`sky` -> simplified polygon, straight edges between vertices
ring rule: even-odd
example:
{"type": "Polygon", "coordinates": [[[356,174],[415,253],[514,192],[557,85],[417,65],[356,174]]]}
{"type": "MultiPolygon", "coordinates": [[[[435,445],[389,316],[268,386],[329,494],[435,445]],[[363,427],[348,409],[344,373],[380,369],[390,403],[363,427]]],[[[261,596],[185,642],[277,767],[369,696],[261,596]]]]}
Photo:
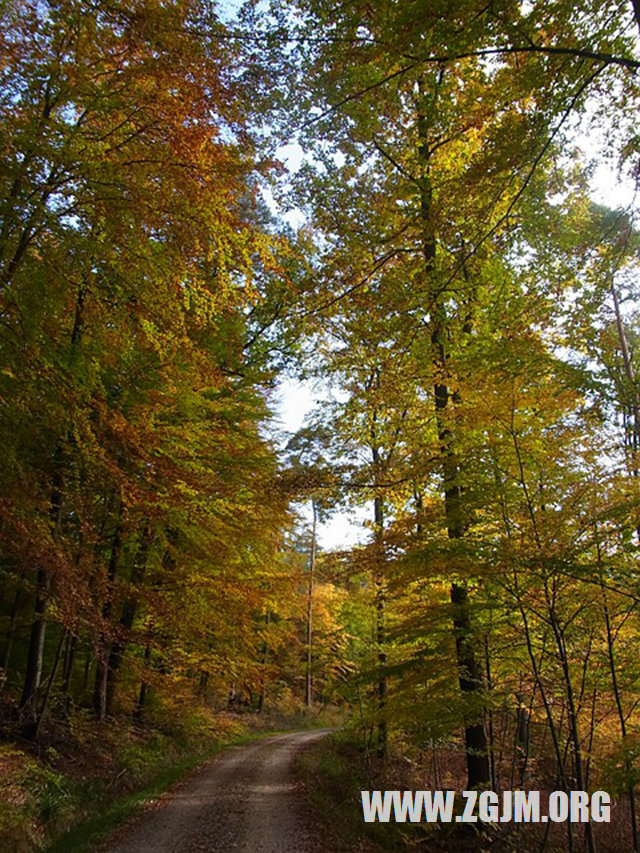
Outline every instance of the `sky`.
{"type": "MultiPolygon", "coordinates": [[[[275,398],[276,428],[292,435],[303,426],[307,415],[317,406],[321,406],[327,394],[310,382],[302,382],[293,378],[288,378],[279,383],[275,398]]],[[[342,509],[332,515],[329,519],[318,524],[318,544],[325,550],[348,548],[366,541],[369,532],[362,523],[373,514],[372,506],[365,505],[349,512],[342,509]]],[[[310,525],[312,518],[310,505],[299,504],[295,507],[304,520],[310,525]]]]}

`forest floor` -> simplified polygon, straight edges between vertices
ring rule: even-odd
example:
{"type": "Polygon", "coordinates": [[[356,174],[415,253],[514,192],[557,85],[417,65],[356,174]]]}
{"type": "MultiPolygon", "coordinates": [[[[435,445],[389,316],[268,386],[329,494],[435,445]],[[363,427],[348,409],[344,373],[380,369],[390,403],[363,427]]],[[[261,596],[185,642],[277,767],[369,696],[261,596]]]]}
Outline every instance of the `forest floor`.
{"type": "MultiPolygon", "coordinates": [[[[460,790],[464,785],[464,756],[457,743],[441,746],[436,777],[432,778],[428,755],[415,755],[410,762],[395,745],[383,761],[372,752],[336,712],[307,715],[203,714],[202,710],[191,719],[185,713],[180,730],[159,726],[159,721],[114,718],[103,724],[77,713],[66,721],[49,720],[38,742],[19,741],[9,726],[0,738],[0,849],[18,853],[89,853],[189,853],[227,851],[269,853],[405,853],[409,849],[426,853],[479,853],[490,848],[493,853],[567,853],[567,825],[506,824],[485,826],[363,822],[360,790],[460,790]]],[[[625,801],[613,802],[611,823],[595,826],[599,853],[617,853],[630,847],[625,801]]],[[[584,853],[584,827],[572,828],[574,853],[584,853]]],[[[542,771],[534,786],[546,790],[546,776],[542,771]]]]}
{"type": "Polygon", "coordinates": [[[333,726],[341,722],[335,714],[320,719],[317,714],[274,712],[264,714],[217,712],[198,707],[186,708],[178,720],[155,706],[145,718],[122,714],[99,724],[89,712],[78,711],[48,716],[36,741],[22,738],[12,704],[6,703],[0,707],[0,850],[15,853],[82,853],[93,850],[149,802],[153,812],[166,798],[165,793],[184,778],[197,778],[197,768],[210,766],[214,757],[241,744],[249,744],[258,757],[263,755],[259,745],[279,732],[333,726]]]}
{"type": "Polygon", "coordinates": [[[261,741],[230,748],[203,767],[190,774],[170,791],[139,813],[101,848],[102,853],[186,853],[234,851],[245,853],[325,853],[328,849],[305,819],[304,801],[300,794],[296,780],[295,760],[300,750],[329,733],[329,729],[275,735],[261,741]]]}
{"type": "MultiPolygon", "coordinates": [[[[437,780],[433,778],[428,752],[410,761],[394,744],[383,761],[373,751],[364,748],[361,740],[348,725],[331,737],[315,741],[298,755],[296,771],[307,805],[308,821],[323,838],[325,853],[484,853],[564,853],[571,849],[576,853],[586,853],[585,825],[565,823],[514,823],[495,824],[421,823],[364,822],[361,804],[361,790],[463,790],[466,779],[464,755],[458,743],[443,744],[439,752],[437,780]],[[572,836],[571,845],[568,840],[569,828],[572,836]]],[[[629,831],[630,821],[626,801],[622,798],[613,801],[611,822],[593,825],[598,853],[619,853],[633,849],[629,831]]],[[[551,790],[546,776],[542,774],[527,787],[541,789],[543,799],[551,790]]],[[[462,801],[458,798],[455,814],[462,813],[462,801]]],[[[501,789],[510,788],[507,781],[501,789]]]]}

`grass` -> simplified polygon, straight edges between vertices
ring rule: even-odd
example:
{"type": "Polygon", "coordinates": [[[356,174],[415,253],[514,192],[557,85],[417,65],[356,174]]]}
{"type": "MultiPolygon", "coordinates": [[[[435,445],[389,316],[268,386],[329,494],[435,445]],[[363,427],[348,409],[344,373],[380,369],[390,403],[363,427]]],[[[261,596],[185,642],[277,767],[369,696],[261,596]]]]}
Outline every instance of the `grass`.
{"type": "Polygon", "coordinates": [[[190,708],[179,720],[165,715],[143,721],[124,714],[100,725],[90,714],[80,711],[69,717],[49,720],[38,742],[14,740],[10,731],[2,732],[5,742],[0,744],[0,849],[18,853],[80,853],[92,850],[141,806],[159,797],[177,781],[226,747],[266,737],[279,731],[318,726],[319,721],[308,716],[237,714],[190,708]]]}
{"type": "Polygon", "coordinates": [[[226,740],[217,742],[204,751],[199,751],[185,755],[179,760],[167,766],[160,767],[153,777],[144,787],[126,794],[118,796],[105,806],[103,800],[100,812],[53,839],[45,849],[49,853],[69,853],[70,849],[76,853],[85,853],[92,850],[120,826],[139,808],[162,795],[187,774],[229,746],[244,743],[269,736],[274,732],[267,731],[238,734],[226,740]]]}
{"type": "MultiPolygon", "coordinates": [[[[428,850],[432,853],[481,853],[495,840],[486,833],[479,833],[473,824],[396,823],[393,818],[387,823],[378,822],[364,823],[361,796],[361,790],[416,790],[425,788],[424,780],[419,778],[397,751],[392,750],[384,762],[374,754],[364,752],[347,729],[317,743],[300,756],[299,765],[317,833],[331,840],[326,846],[334,853],[399,853],[410,850],[428,850]]],[[[458,801],[456,809],[460,812],[462,804],[458,801]]]]}
{"type": "Polygon", "coordinates": [[[363,823],[360,790],[389,787],[375,780],[380,769],[375,759],[365,756],[345,733],[340,732],[313,745],[302,753],[298,762],[315,824],[323,836],[331,838],[327,848],[336,853],[346,853],[357,850],[361,853],[388,853],[406,850],[406,834],[401,824],[363,823]]]}

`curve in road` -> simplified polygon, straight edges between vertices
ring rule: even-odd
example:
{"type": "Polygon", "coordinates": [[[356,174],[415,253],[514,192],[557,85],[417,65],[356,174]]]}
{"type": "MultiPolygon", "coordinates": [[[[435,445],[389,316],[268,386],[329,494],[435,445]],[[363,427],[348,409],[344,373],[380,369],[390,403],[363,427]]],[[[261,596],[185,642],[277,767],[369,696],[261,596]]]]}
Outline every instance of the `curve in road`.
{"type": "Polygon", "coordinates": [[[303,819],[295,788],[293,765],[296,754],[306,746],[329,733],[329,729],[281,734],[254,743],[231,748],[178,784],[153,812],[145,812],[125,827],[113,841],[102,848],[103,853],[226,853],[315,853],[314,841],[303,819]]]}

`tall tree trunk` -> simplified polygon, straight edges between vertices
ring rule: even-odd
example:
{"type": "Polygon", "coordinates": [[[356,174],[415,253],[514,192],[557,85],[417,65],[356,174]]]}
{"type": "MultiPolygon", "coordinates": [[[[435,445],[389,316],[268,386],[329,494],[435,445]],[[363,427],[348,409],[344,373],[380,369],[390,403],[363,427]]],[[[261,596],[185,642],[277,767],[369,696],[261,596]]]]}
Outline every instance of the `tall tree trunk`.
{"type": "Polygon", "coordinates": [[[3,663],[2,679],[0,682],[0,694],[5,687],[8,676],[12,650],[16,632],[17,622],[17,617],[20,601],[22,591],[19,585],[15,594],[11,611],[10,622],[7,630],[6,639],[6,645],[3,663]]]}
{"type": "MultiPolygon", "coordinates": [[[[475,652],[475,639],[472,631],[469,610],[468,591],[466,585],[453,583],[451,587],[451,600],[454,611],[454,626],[460,689],[464,697],[471,699],[484,693],[484,682],[481,664],[475,652]]],[[[471,714],[465,724],[465,745],[468,781],[468,789],[490,784],[491,778],[487,739],[484,724],[481,718],[477,719],[479,711],[472,707],[471,714]]]]}
{"type": "Polygon", "coordinates": [[[44,717],[51,694],[61,655],[61,652],[68,635],[68,630],[65,629],[60,638],[57,647],[53,665],[45,687],[44,694],[40,707],[37,711],[34,732],[36,739],[39,737],[40,728],[44,717]]]}
{"type": "MultiPolygon", "coordinates": [[[[619,304],[617,293],[612,283],[610,290],[613,302],[619,343],[623,360],[625,376],[629,384],[631,396],[630,402],[632,415],[632,447],[635,452],[640,451],[640,394],[637,387],[634,368],[625,327],[619,304]]],[[[633,469],[637,475],[637,464],[633,469]]]]}
{"type": "MultiPolygon", "coordinates": [[[[483,705],[485,688],[482,664],[476,652],[476,639],[472,630],[468,589],[465,582],[453,582],[450,589],[460,689],[472,711],[465,721],[465,746],[469,789],[484,786],[490,783],[490,769],[487,738],[483,719],[479,714],[477,705],[483,705]]],[[[448,372],[447,355],[445,343],[447,318],[444,305],[435,305],[433,312],[431,339],[434,375],[439,378],[434,382],[433,393],[437,428],[442,457],[442,467],[445,513],[449,540],[459,540],[464,538],[467,525],[462,504],[462,492],[460,484],[460,470],[454,447],[454,438],[448,422],[451,415],[453,396],[444,380],[448,372]]],[[[435,240],[428,254],[435,259],[435,240]]]]}
{"type": "MultiPolygon", "coordinates": [[[[145,707],[148,695],[149,687],[147,680],[143,677],[140,684],[140,688],[137,709],[137,714],[142,715],[145,707]]],[[[145,647],[144,662],[145,670],[149,670],[151,662],[151,640],[149,639],[145,647]]]]}
{"type": "MultiPolygon", "coordinates": [[[[375,555],[374,560],[375,610],[376,639],[378,663],[377,702],[377,752],[380,757],[386,757],[388,736],[387,713],[387,698],[388,688],[386,670],[387,663],[386,642],[386,576],[384,564],[384,501],[378,490],[374,499],[374,541],[375,555]]],[[[371,440],[372,459],[374,468],[374,479],[378,487],[381,476],[380,468],[382,460],[376,432],[376,413],[374,410],[371,440]]]]}
{"type": "MultiPolygon", "coordinates": [[[[556,596],[549,593],[547,585],[545,583],[545,592],[549,613],[549,619],[555,639],[564,679],[568,706],[568,715],[569,737],[573,748],[575,785],[577,790],[586,790],[583,768],[583,760],[577,710],[572,679],[570,671],[564,632],[558,620],[554,602],[556,596]]],[[[590,821],[585,824],[585,832],[589,853],[595,853],[596,848],[592,825],[590,821]]]]}
{"type": "MultiPolygon", "coordinates": [[[[638,478],[640,473],[639,468],[640,440],[640,392],[637,386],[634,368],[623,318],[621,312],[617,292],[612,282],[610,289],[613,302],[618,338],[623,361],[625,377],[629,386],[631,417],[631,438],[630,442],[631,470],[634,477],[638,478]]],[[[640,517],[636,521],[636,533],[640,543],[640,517]]],[[[634,0],[634,2],[640,3],[640,0],[634,0]]],[[[621,402],[624,409],[624,400],[621,402]]]]}
{"type": "MultiPolygon", "coordinates": [[[[489,700],[489,708],[487,714],[487,722],[489,745],[491,787],[493,791],[498,791],[498,782],[496,773],[495,750],[495,736],[494,721],[491,698],[489,700]]],[[[484,639],[485,661],[485,670],[487,694],[490,698],[493,690],[493,682],[491,668],[491,651],[488,633],[484,639]]]]}
{"type": "MultiPolygon", "coordinates": [[[[270,648],[267,640],[265,637],[262,653],[262,659],[260,691],[257,709],[258,713],[263,713],[266,697],[266,669],[269,660],[270,648]]],[[[265,620],[266,627],[268,627],[271,621],[271,611],[267,609],[265,620]]]]}
{"type": "Polygon", "coordinates": [[[77,647],[78,641],[77,628],[71,632],[67,638],[67,642],[64,656],[62,676],[62,692],[65,702],[65,706],[68,710],[70,702],[70,693],[71,681],[73,673],[77,647]]]}
{"type": "MultiPolygon", "coordinates": [[[[27,727],[32,727],[35,721],[37,701],[37,693],[41,679],[46,629],[46,611],[50,595],[52,579],[49,571],[43,567],[38,567],[36,581],[36,595],[34,605],[34,618],[31,626],[24,682],[20,705],[21,716],[26,722],[27,727]]],[[[64,483],[64,471],[67,460],[62,440],[58,440],[53,456],[49,515],[49,520],[52,536],[56,536],[61,518],[64,483]]],[[[75,359],[82,334],[84,317],[84,302],[87,283],[83,281],[78,291],[71,334],[69,355],[71,360],[75,359]]],[[[69,431],[66,442],[70,443],[72,437],[69,431]]]]}
{"type": "MultiPolygon", "coordinates": [[[[614,646],[615,638],[610,613],[606,587],[603,581],[603,571],[601,547],[596,526],[594,526],[599,571],[607,642],[607,654],[611,678],[611,683],[617,711],[623,743],[627,741],[627,718],[624,711],[621,692],[619,686],[617,665],[614,646]]],[[[627,778],[627,795],[629,803],[631,819],[633,851],[637,853],[640,849],[640,836],[636,814],[636,804],[631,763],[629,757],[625,756],[624,765],[627,778]]]]}
{"type": "Polygon", "coordinates": [[[97,656],[96,671],[93,700],[93,710],[100,721],[105,721],[108,711],[108,679],[110,650],[109,633],[110,629],[109,623],[113,607],[114,586],[122,545],[122,505],[119,504],[108,567],[106,592],[102,612],[103,627],[101,641],[97,656]]]}
{"type": "Polygon", "coordinates": [[[307,596],[306,631],[306,667],[305,690],[305,703],[308,708],[312,703],[312,628],[313,606],[314,580],[316,557],[317,513],[316,503],[312,499],[312,510],[313,514],[311,547],[310,551],[307,596]]]}
{"type": "Polygon", "coordinates": [[[150,525],[147,520],[142,531],[140,542],[133,564],[130,577],[131,592],[122,605],[122,609],[115,639],[111,646],[108,659],[107,672],[106,701],[106,715],[111,714],[115,692],[117,674],[121,665],[128,637],[134,622],[137,606],[137,595],[135,587],[143,582],[146,571],[148,555],[152,540],[152,533],[150,525]]]}
{"type": "Polygon", "coordinates": [[[632,4],[634,12],[634,16],[639,29],[640,31],[640,0],[632,0],[632,4]]]}
{"type": "MultiPolygon", "coordinates": [[[[438,436],[442,458],[442,472],[446,520],[449,539],[455,540],[464,538],[466,525],[462,508],[459,467],[454,448],[453,436],[448,422],[451,412],[453,397],[447,384],[448,370],[448,357],[446,340],[448,321],[444,299],[439,283],[435,281],[436,238],[433,220],[433,193],[430,172],[430,116],[436,109],[437,89],[430,102],[424,87],[424,81],[420,80],[418,85],[417,120],[419,138],[418,157],[421,167],[419,182],[422,231],[422,249],[427,290],[430,295],[431,344],[433,380],[433,396],[438,436]]],[[[486,731],[477,707],[484,702],[484,679],[482,665],[476,654],[476,643],[471,624],[468,590],[465,582],[453,582],[450,589],[460,690],[472,711],[465,721],[465,746],[469,789],[489,785],[491,780],[486,731]]],[[[444,70],[440,70],[436,90],[442,81],[444,70]]]]}
{"type": "Polygon", "coordinates": [[[34,616],[31,627],[27,655],[25,675],[20,703],[21,713],[27,721],[35,714],[35,706],[37,691],[40,685],[42,670],[46,627],[45,616],[51,585],[51,573],[41,568],[37,568],[36,595],[34,607],[34,616]]]}
{"type": "MultiPolygon", "coordinates": [[[[530,741],[531,704],[533,697],[530,700],[529,706],[527,705],[524,694],[519,690],[515,698],[517,703],[514,751],[514,768],[516,759],[518,760],[519,769],[518,780],[518,787],[523,787],[529,755],[530,741]]],[[[513,769],[512,770],[512,788],[515,783],[513,769]]]]}
{"type": "MultiPolygon", "coordinates": [[[[41,680],[46,629],[46,612],[50,594],[52,579],[49,570],[39,566],[36,575],[36,593],[34,605],[34,615],[30,632],[25,675],[20,703],[20,713],[28,729],[34,725],[36,713],[37,693],[41,680]]],[[[50,496],[49,519],[52,535],[56,535],[61,516],[63,485],[63,470],[65,461],[62,443],[58,441],[53,458],[52,488],[50,496]]]]}

